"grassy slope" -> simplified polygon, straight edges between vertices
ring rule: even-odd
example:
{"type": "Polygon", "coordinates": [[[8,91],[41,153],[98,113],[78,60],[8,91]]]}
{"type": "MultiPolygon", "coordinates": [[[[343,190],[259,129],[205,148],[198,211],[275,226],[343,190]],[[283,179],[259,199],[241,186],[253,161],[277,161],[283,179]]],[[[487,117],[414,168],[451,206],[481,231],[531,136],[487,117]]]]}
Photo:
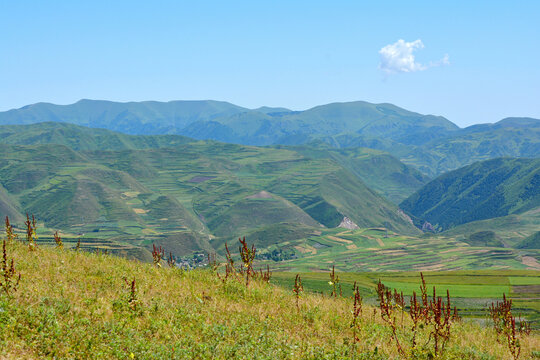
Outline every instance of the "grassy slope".
{"type": "Polygon", "coordinates": [[[362,181],[330,157],[310,157],[292,149],[260,148],[210,142],[195,142],[170,148],[139,150],[75,152],[61,145],[21,146],[0,145],[5,149],[0,156],[0,179],[20,214],[27,211],[34,214],[50,228],[58,228],[72,234],[84,233],[86,237],[119,241],[139,246],[147,246],[153,242],[161,244],[178,255],[187,255],[194,251],[211,251],[209,240],[213,239],[214,246],[221,249],[223,241],[274,225],[278,236],[296,233],[286,231],[280,235],[281,223],[290,223],[317,229],[321,226],[336,227],[346,215],[362,226],[387,226],[397,231],[411,234],[419,232],[404,219],[397,215],[397,207],[366,187],[362,181]],[[261,191],[268,195],[260,197],[261,191]]]}
{"type": "Polygon", "coordinates": [[[533,234],[524,239],[524,240],[517,245],[517,248],[524,249],[540,249],[540,231],[538,231],[533,234]]]}
{"type": "Polygon", "coordinates": [[[418,218],[428,221],[440,229],[444,230],[468,222],[522,213],[540,206],[540,159],[521,159],[501,158],[476,163],[440,176],[426,185],[399,205],[402,209],[418,218]]]}
{"type": "Polygon", "coordinates": [[[481,220],[463,224],[443,232],[443,235],[460,239],[464,239],[469,237],[474,233],[481,231],[493,231],[500,240],[508,247],[515,247],[527,237],[531,235],[537,230],[540,223],[540,209],[537,208],[520,214],[516,214],[485,220],[481,220]]]}
{"type": "Polygon", "coordinates": [[[27,125],[4,125],[0,126],[0,144],[25,145],[56,144],[68,147],[76,151],[101,150],[120,150],[154,148],[169,147],[194,141],[192,139],[178,135],[162,135],[140,136],[128,135],[121,133],[103,129],[90,128],[67,123],[51,122],[46,122],[27,125]]]}
{"type": "MultiPolygon", "coordinates": [[[[212,272],[201,270],[182,273],[177,269],[159,268],[115,257],[55,250],[42,247],[36,252],[29,252],[24,245],[14,244],[8,247],[9,256],[15,258],[16,269],[21,273],[20,287],[10,300],[0,295],[0,356],[7,359],[60,358],[124,358],[147,359],[153,358],[202,359],[212,358],[289,359],[349,359],[354,352],[359,359],[384,359],[398,356],[390,337],[391,332],[367,304],[360,319],[360,343],[352,347],[351,313],[352,301],[348,298],[339,299],[305,293],[300,300],[300,311],[296,310],[292,291],[254,282],[248,287],[234,280],[223,284],[212,272]],[[129,290],[123,278],[136,279],[137,311],[130,310],[128,303],[129,290]]],[[[453,326],[452,335],[443,359],[509,359],[505,345],[497,342],[493,330],[465,321],[453,326]]],[[[540,345],[538,335],[533,334],[522,340],[522,356],[527,359],[540,345]]],[[[397,331],[404,345],[411,336],[408,325],[397,331]]],[[[417,348],[421,358],[427,358],[433,343],[417,348]]],[[[425,344],[428,337],[428,328],[420,331],[419,344],[425,344]]]]}
{"type": "Polygon", "coordinates": [[[460,236],[444,236],[438,235],[415,237],[402,235],[391,232],[387,233],[382,229],[360,229],[356,230],[338,229],[329,229],[305,235],[303,239],[288,241],[270,246],[260,252],[271,252],[275,250],[296,255],[292,259],[278,262],[266,261],[274,269],[283,271],[304,272],[323,272],[334,266],[340,271],[355,272],[407,271],[435,271],[497,269],[521,269],[540,270],[540,251],[536,249],[515,249],[481,245],[471,246],[460,236]]]}
{"type": "MultiPolygon", "coordinates": [[[[196,140],[178,135],[154,135],[140,136],[128,135],[103,129],[90,128],[66,123],[50,122],[25,125],[0,125],[0,144],[23,145],[56,144],[66,146],[76,151],[92,151],[101,150],[114,151],[176,147],[189,143],[197,142],[196,140]]],[[[331,158],[352,172],[370,187],[390,200],[397,204],[425,184],[430,179],[413,168],[405,165],[387,153],[381,151],[363,148],[345,149],[336,150],[322,143],[309,146],[296,146],[293,150],[312,158],[331,158]]]]}

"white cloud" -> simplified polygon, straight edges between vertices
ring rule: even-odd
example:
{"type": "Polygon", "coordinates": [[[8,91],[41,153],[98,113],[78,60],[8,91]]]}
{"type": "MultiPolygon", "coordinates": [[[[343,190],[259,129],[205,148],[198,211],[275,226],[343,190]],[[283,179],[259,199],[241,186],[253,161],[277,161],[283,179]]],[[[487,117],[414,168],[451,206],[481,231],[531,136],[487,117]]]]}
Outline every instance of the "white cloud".
{"type": "Polygon", "coordinates": [[[449,64],[449,58],[447,54],[440,60],[435,62],[431,62],[427,65],[416,62],[413,52],[419,49],[423,49],[424,45],[420,39],[418,39],[412,42],[405,42],[402,38],[396,42],[385,46],[379,51],[380,59],[379,69],[389,74],[405,72],[411,72],[422,71],[432,67],[440,66],[449,64]]]}

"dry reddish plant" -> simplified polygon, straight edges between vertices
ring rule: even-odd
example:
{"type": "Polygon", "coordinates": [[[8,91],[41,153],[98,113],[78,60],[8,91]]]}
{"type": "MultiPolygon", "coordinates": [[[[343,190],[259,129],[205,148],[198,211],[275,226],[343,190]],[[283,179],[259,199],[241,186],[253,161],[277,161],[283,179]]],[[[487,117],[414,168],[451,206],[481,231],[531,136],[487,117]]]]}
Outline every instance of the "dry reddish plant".
{"type": "Polygon", "coordinates": [[[396,289],[394,289],[394,302],[396,307],[400,310],[401,314],[401,325],[403,329],[404,318],[404,316],[405,302],[403,292],[398,293],[396,289]]]}
{"type": "Polygon", "coordinates": [[[134,277],[132,281],[128,281],[127,278],[124,278],[124,282],[126,283],[128,289],[128,293],[127,300],[128,306],[132,311],[136,311],[139,304],[139,301],[137,297],[136,285],[136,281],[134,277]]]}
{"type": "Polygon", "coordinates": [[[240,270],[240,273],[246,275],[246,286],[249,286],[250,279],[254,276],[255,271],[253,269],[253,262],[255,258],[256,253],[256,249],[254,245],[249,248],[246,241],[244,236],[243,240],[239,238],[240,245],[239,249],[240,255],[243,265],[240,270]]]}
{"type": "Polygon", "coordinates": [[[360,295],[359,288],[355,282],[353,288],[353,296],[354,300],[353,307],[353,320],[351,326],[353,329],[353,342],[361,342],[356,332],[359,331],[359,318],[362,313],[362,298],[360,295]]]}
{"type": "Polygon", "coordinates": [[[520,319],[520,325],[519,330],[520,334],[530,335],[531,331],[530,323],[522,319],[520,319]]]}
{"type": "Polygon", "coordinates": [[[430,320],[430,313],[429,298],[427,292],[427,286],[422,272],[420,273],[421,279],[421,284],[420,288],[421,292],[421,301],[422,299],[421,314],[422,316],[424,321],[429,322],[430,320]]]}
{"type": "Polygon", "coordinates": [[[27,212],[27,220],[25,221],[26,229],[26,238],[29,248],[30,251],[34,251],[36,249],[36,245],[35,240],[38,238],[36,233],[37,227],[36,221],[34,215],[32,215],[32,219],[31,221],[27,212]]]}
{"type": "Polygon", "coordinates": [[[153,264],[158,267],[161,267],[161,260],[165,257],[165,253],[162,247],[161,246],[157,247],[153,243],[152,257],[153,255],[153,264]]]}
{"type": "Polygon", "coordinates": [[[80,252],[81,242],[80,238],[79,238],[76,245],[75,250],[76,251],[78,252],[79,250],[80,252]]]}
{"type": "Polygon", "coordinates": [[[18,239],[18,235],[14,233],[13,228],[14,227],[10,224],[8,216],[6,216],[5,221],[5,228],[6,236],[8,243],[12,243],[17,237],[18,239]]]}
{"type": "Polygon", "coordinates": [[[2,271],[2,277],[0,281],[0,286],[6,295],[10,296],[11,293],[16,291],[20,281],[21,275],[19,272],[17,277],[13,259],[8,260],[6,245],[6,240],[3,240],[3,252],[1,269],[2,271]]]}
{"type": "Polygon", "coordinates": [[[432,335],[434,339],[434,348],[435,356],[439,356],[439,351],[443,353],[446,344],[450,337],[450,330],[452,322],[452,309],[451,307],[449,291],[447,289],[447,303],[443,302],[441,297],[437,297],[435,287],[433,287],[433,298],[430,304],[430,308],[432,315],[432,320],[433,330],[430,335],[432,335]]]}
{"type": "Polygon", "coordinates": [[[340,282],[339,278],[340,277],[335,274],[335,268],[333,265],[332,270],[330,273],[330,280],[329,284],[333,287],[332,288],[331,296],[337,297],[337,290],[339,287],[339,293],[341,297],[342,295],[342,291],[340,282]]]}
{"type": "Polygon", "coordinates": [[[298,274],[297,274],[295,279],[295,283],[293,288],[293,292],[295,295],[296,301],[296,305],[298,311],[299,309],[299,304],[300,294],[304,291],[300,275],[298,274]]]}
{"type": "Polygon", "coordinates": [[[406,356],[404,351],[399,341],[397,334],[397,327],[395,313],[394,315],[395,306],[393,303],[394,299],[392,295],[392,291],[384,286],[379,279],[377,286],[377,293],[381,312],[381,316],[382,320],[386,322],[391,328],[392,332],[392,339],[394,339],[396,343],[397,349],[400,355],[404,357],[406,356]]]}
{"type": "Polygon", "coordinates": [[[236,274],[236,271],[234,265],[234,261],[230,253],[227,243],[225,243],[226,255],[226,259],[227,261],[225,267],[225,275],[221,276],[219,272],[216,272],[217,276],[223,281],[221,282],[226,282],[228,278],[236,274]]]}
{"type": "MultiPolygon", "coordinates": [[[[515,360],[519,358],[521,350],[520,340],[517,333],[525,333],[521,331],[523,327],[524,322],[522,321],[518,330],[516,332],[516,320],[512,313],[512,300],[506,298],[505,294],[503,294],[503,302],[492,303],[488,309],[494,324],[494,328],[497,334],[497,339],[499,335],[504,335],[506,338],[509,351],[515,360]]],[[[527,335],[530,330],[529,325],[524,325],[528,330],[527,335]]]]}
{"type": "Polygon", "coordinates": [[[410,299],[409,315],[413,323],[411,331],[412,331],[412,337],[411,341],[413,350],[415,349],[417,344],[416,342],[416,338],[418,327],[424,317],[423,314],[423,310],[422,306],[417,299],[416,292],[413,291],[413,295],[410,299]]]}
{"type": "Polygon", "coordinates": [[[64,246],[61,238],[58,233],[58,231],[57,230],[54,234],[54,238],[57,248],[62,249],[64,248],[64,246]]]}
{"type": "Polygon", "coordinates": [[[269,268],[269,266],[268,264],[265,271],[264,271],[261,269],[259,269],[259,274],[255,273],[261,281],[268,283],[269,283],[272,275],[272,273],[269,268]]]}
{"type": "Polygon", "coordinates": [[[171,253],[170,251],[169,256],[167,259],[167,263],[169,267],[175,267],[176,261],[175,262],[175,258],[172,254],[172,251],[171,253]]]}

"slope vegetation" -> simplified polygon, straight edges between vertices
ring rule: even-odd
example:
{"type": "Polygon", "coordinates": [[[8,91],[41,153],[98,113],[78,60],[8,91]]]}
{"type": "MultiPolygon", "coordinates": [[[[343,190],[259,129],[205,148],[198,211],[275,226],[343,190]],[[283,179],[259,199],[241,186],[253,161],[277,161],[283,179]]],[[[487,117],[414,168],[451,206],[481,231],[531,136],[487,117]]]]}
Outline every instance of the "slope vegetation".
{"type": "MultiPolygon", "coordinates": [[[[109,151],[74,151],[62,145],[49,144],[33,146],[1,145],[0,162],[0,185],[6,191],[0,191],[1,216],[9,215],[20,226],[25,212],[36,214],[45,228],[62,230],[73,237],[81,236],[101,244],[112,241],[116,243],[143,247],[155,243],[185,257],[195,251],[209,251],[222,248],[225,241],[261,230],[268,231],[274,227],[276,237],[290,240],[300,232],[288,231],[292,225],[310,229],[309,234],[322,227],[330,228],[337,227],[346,216],[360,226],[384,226],[401,233],[414,234],[418,232],[399,212],[397,206],[366,186],[361,178],[343,166],[330,155],[312,156],[290,149],[261,148],[211,142],[193,142],[165,148],[109,151]]],[[[109,143],[107,137],[103,136],[104,143],[109,143]]]]}
{"type": "MultiPolygon", "coordinates": [[[[24,244],[14,243],[7,246],[8,258],[14,258],[15,268],[22,275],[18,288],[10,297],[0,295],[0,357],[10,359],[73,358],[142,359],[321,359],[338,358],[387,359],[400,357],[390,327],[383,321],[374,307],[365,303],[352,329],[353,301],[348,297],[334,297],[302,292],[297,306],[290,285],[285,290],[255,279],[247,287],[244,281],[230,278],[223,283],[212,270],[183,271],[165,266],[161,268],[115,257],[41,247],[33,253],[24,244]]],[[[498,341],[493,329],[465,320],[451,323],[451,335],[440,359],[510,359],[505,342],[498,341]]],[[[411,322],[405,313],[402,326],[397,327],[397,335],[408,357],[433,358],[434,342],[430,337],[432,325],[424,325],[415,333],[418,344],[414,349],[411,343],[411,322]]],[[[532,333],[528,336],[520,335],[522,357],[532,358],[539,346],[538,334],[532,333]]],[[[356,274],[343,274],[348,288],[353,277],[357,278],[363,295],[373,296],[371,280],[356,274]]],[[[461,274],[448,277],[452,285],[440,285],[436,287],[442,293],[446,287],[457,288],[455,282],[461,274]]],[[[416,288],[418,283],[410,283],[406,289],[416,288]]],[[[428,281],[437,280],[438,276],[428,276],[428,281]]],[[[495,282],[502,277],[492,276],[495,282]]],[[[315,283],[307,278],[306,284],[315,283]]],[[[502,286],[490,286],[496,290],[502,286]]]]}
{"type": "Polygon", "coordinates": [[[540,207],[540,159],[522,159],[501,158],[476,163],[442,175],[429,183],[399,205],[402,209],[416,217],[429,222],[442,231],[458,225],[474,221],[521,213],[540,207]]]}

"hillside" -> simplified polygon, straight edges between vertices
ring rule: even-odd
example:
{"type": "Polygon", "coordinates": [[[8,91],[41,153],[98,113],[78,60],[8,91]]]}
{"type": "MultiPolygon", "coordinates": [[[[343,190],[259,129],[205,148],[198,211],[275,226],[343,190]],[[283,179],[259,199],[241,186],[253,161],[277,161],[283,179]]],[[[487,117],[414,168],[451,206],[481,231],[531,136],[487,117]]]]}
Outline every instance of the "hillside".
{"type": "Polygon", "coordinates": [[[178,135],[167,135],[137,136],[129,135],[104,129],[83,127],[67,123],[55,122],[46,122],[27,125],[0,125],[0,144],[23,145],[55,144],[65,146],[77,151],[98,150],[124,150],[154,148],[170,147],[195,141],[193,139],[178,135]]]}
{"type": "Polygon", "coordinates": [[[446,236],[455,237],[463,241],[467,241],[474,233],[487,231],[494,232],[496,237],[501,240],[504,246],[508,248],[519,248],[520,244],[524,242],[526,238],[538,231],[538,224],[540,224],[540,207],[535,209],[518,214],[513,214],[501,217],[475,221],[463,224],[450,229],[443,232],[442,235],[446,236]]]}
{"type": "MultiPolygon", "coordinates": [[[[15,269],[21,276],[17,291],[9,296],[1,295],[0,357],[10,359],[73,358],[118,358],[145,359],[166,358],[189,359],[228,359],[239,358],[262,359],[305,359],[344,358],[383,359],[400,357],[395,342],[391,341],[392,331],[374,306],[364,303],[354,327],[352,313],[354,307],[352,298],[325,296],[308,292],[313,281],[306,280],[306,291],[299,294],[298,307],[289,282],[285,289],[253,279],[247,287],[244,281],[231,278],[223,282],[212,270],[185,271],[165,265],[161,268],[112,256],[40,247],[33,253],[22,243],[7,245],[7,259],[14,258],[15,269]]],[[[471,359],[509,359],[510,355],[505,341],[497,341],[494,329],[466,320],[452,321],[451,335],[440,359],[464,358],[471,359]]],[[[427,323],[419,328],[416,334],[418,346],[413,350],[411,326],[408,314],[403,314],[403,327],[397,326],[397,336],[405,352],[428,358],[433,357],[434,339],[429,340],[432,324],[427,323]]],[[[529,335],[519,335],[523,358],[535,356],[540,345],[538,335],[533,332],[529,335]]],[[[349,284],[356,276],[362,296],[373,297],[373,283],[360,275],[347,274],[343,282],[349,284]]],[[[515,274],[515,279],[528,279],[535,274],[515,274]]],[[[429,286],[438,278],[428,276],[429,286]]],[[[442,285],[436,288],[442,292],[446,288],[442,285]]],[[[489,278],[497,281],[501,275],[489,278]]]]}
{"type": "Polygon", "coordinates": [[[524,239],[521,243],[518,244],[517,248],[524,249],[540,249],[540,231],[538,231],[524,239]]]}
{"type": "MultiPolygon", "coordinates": [[[[211,142],[192,142],[167,148],[111,151],[75,151],[61,145],[52,144],[31,146],[0,145],[0,185],[6,190],[0,193],[2,216],[10,215],[19,227],[26,212],[36,215],[44,228],[61,230],[72,238],[80,236],[92,243],[110,247],[113,252],[138,252],[137,247],[147,247],[153,242],[180,256],[186,256],[194,252],[222,249],[225,241],[257,232],[274,230],[274,237],[283,241],[304,237],[320,229],[338,227],[346,216],[360,227],[385,226],[400,233],[413,234],[419,233],[396,206],[365,185],[361,178],[335,160],[331,154],[316,150],[311,155],[308,149],[261,148],[211,142]],[[288,230],[296,226],[311,230],[301,233],[288,230]]],[[[367,158],[388,155],[357,152],[347,155],[367,158]]],[[[421,176],[417,180],[412,171],[413,187],[423,180],[421,176]]]]}
{"type": "Polygon", "coordinates": [[[500,158],[475,163],[457,170],[449,172],[436,178],[400,204],[402,209],[422,221],[427,221],[440,230],[445,230],[469,222],[521,213],[540,207],[540,159],[522,159],[500,158]]]}
{"type": "Polygon", "coordinates": [[[422,160],[418,159],[404,162],[412,164],[418,161],[418,165],[433,169],[439,174],[445,171],[455,169],[478,161],[501,157],[518,157],[531,158],[540,157],[540,120],[528,118],[506,118],[494,124],[485,124],[471,126],[454,133],[449,137],[433,140],[421,146],[421,150],[431,155],[431,159],[424,159],[425,164],[420,165],[422,160]]]}
{"type": "MultiPolygon", "coordinates": [[[[104,129],[96,129],[65,123],[50,122],[27,125],[0,125],[0,144],[26,145],[53,144],[63,145],[77,151],[108,150],[124,150],[155,149],[171,147],[197,142],[197,140],[178,135],[151,135],[139,136],[129,135],[104,129]]],[[[410,166],[405,165],[387,153],[380,151],[363,148],[347,149],[336,149],[323,144],[313,144],[313,146],[297,146],[291,149],[315,158],[332,158],[357,176],[370,187],[397,204],[429,181],[429,178],[410,166]]]]}
{"type": "MultiPolygon", "coordinates": [[[[462,129],[443,117],[415,113],[390,104],[373,104],[362,101],[322,105],[302,111],[293,111],[283,108],[271,108],[263,107],[252,110],[224,102],[210,101],[135,102],[125,103],[89,100],[82,100],[72,105],[57,105],[40,103],[0,113],[0,124],[29,124],[41,122],[62,122],[118,131],[130,134],[177,134],[199,139],[208,139],[247,145],[293,145],[325,143],[337,148],[358,147],[367,147],[385,151],[407,164],[415,167],[429,176],[437,176],[447,171],[459,168],[477,161],[501,157],[540,157],[540,120],[527,118],[508,118],[493,124],[481,124],[462,129]]],[[[174,140],[165,138],[153,139],[161,146],[174,140]]],[[[80,145],[66,143],[69,147],[78,146],[82,149],[92,145],[82,141],[80,145]]],[[[125,137],[116,141],[129,143],[121,146],[132,146],[125,137]]],[[[5,141],[19,141],[14,137],[5,141]]],[[[99,145],[105,145],[97,139],[99,145]]]]}

